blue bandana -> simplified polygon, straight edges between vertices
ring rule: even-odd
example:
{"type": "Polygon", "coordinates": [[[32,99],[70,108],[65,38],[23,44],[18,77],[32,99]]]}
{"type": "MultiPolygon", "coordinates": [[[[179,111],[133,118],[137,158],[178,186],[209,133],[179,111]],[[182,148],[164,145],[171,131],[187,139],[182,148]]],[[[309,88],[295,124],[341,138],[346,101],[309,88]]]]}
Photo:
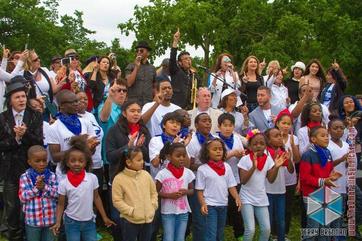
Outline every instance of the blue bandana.
{"type": "Polygon", "coordinates": [[[161,135],[160,135],[162,139],[163,144],[166,144],[168,142],[173,143],[174,139],[174,137],[170,136],[163,132],[162,133],[161,135]]]}
{"type": "Polygon", "coordinates": [[[230,137],[227,137],[223,136],[219,131],[218,134],[220,138],[221,138],[228,148],[230,150],[232,150],[234,142],[234,137],[233,133],[230,137]]]}
{"type": "Polygon", "coordinates": [[[329,150],[327,148],[323,148],[317,145],[314,145],[314,146],[321,161],[321,166],[324,167],[325,167],[325,166],[330,158],[331,155],[329,150]]]}
{"type": "Polygon", "coordinates": [[[27,172],[31,180],[33,185],[35,185],[36,181],[38,176],[44,176],[44,183],[48,184],[49,179],[51,175],[51,172],[47,167],[43,173],[38,173],[35,169],[31,168],[29,168],[27,172]]]}
{"type": "Polygon", "coordinates": [[[186,138],[188,136],[189,132],[189,128],[188,127],[185,127],[181,128],[180,132],[177,134],[180,135],[181,138],[186,138]]]}
{"type": "Polygon", "coordinates": [[[209,140],[213,140],[215,138],[209,133],[207,137],[206,137],[197,131],[196,134],[199,144],[202,145],[207,141],[209,140]]]}
{"type": "Polygon", "coordinates": [[[81,133],[81,123],[77,114],[66,115],[60,112],[59,112],[56,117],[65,125],[67,129],[77,136],[81,133]]]}

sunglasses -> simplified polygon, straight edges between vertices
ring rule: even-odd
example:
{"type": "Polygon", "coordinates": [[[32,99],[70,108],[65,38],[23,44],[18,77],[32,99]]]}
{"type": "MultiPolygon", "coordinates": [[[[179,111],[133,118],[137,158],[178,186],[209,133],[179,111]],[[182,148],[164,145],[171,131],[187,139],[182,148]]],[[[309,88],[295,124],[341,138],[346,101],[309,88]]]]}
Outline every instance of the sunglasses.
{"type": "Polygon", "coordinates": [[[129,91],[127,89],[123,89],[122,88],[114,90],[119,93],[121,92],[126,93],[129,91]]]}
{"type": "Polygon", "coordinates": [[[138,49],[137,48],[136,53],[141,53],[141,55],[144,51],[144,49],[138,49]]]}
{"type": "Polygon", "coordinates": [[[41,59],[38,57],[33,60],[32,59],[32,63],[33,61],[34,63],[39,61],[41,59]]]}
{"type": "Polygon", "coordinates": [[[79,60],[79,56],[77,55],[68,55],[67,57],[71,59],[72,60],[79,60]]]}

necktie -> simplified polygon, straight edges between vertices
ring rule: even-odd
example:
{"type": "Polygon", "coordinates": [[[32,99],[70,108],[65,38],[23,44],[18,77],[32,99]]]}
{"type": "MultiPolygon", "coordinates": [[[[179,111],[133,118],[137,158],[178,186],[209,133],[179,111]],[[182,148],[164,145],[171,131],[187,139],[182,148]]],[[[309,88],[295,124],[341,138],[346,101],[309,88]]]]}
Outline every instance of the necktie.
{"type": "Polygon", "coordinates": [[[21,126],[22,124],[23,115],[21,113],[17,113],[15,116],[15,121],[17,126],[21,126]]]}

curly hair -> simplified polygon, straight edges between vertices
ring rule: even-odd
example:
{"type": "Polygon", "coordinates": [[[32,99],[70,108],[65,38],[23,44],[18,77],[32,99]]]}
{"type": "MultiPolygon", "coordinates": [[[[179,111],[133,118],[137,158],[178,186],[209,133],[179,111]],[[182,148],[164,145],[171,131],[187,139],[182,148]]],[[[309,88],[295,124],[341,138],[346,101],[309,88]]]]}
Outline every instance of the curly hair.
{"type": "Polygon", "coordinates": [[[170,155],[172,155],[173,151],[179,148],[183,148],[186,152],[186,148],[184,144],[179,142],[174,143],[168,142],[166,142],[166,143],[162,149],[161,150],[159,156],[161,161],[164,161],[168,158],[165,156],[170,155]]]}
{"type": "Polygon", "coordinates": [[[224,143],[221,139],[217,138],[210,140],[204,143],[201,149],[199,158],[201,162],[205,164],[206,163],[210,160],[209,151],[209,146],[211,143],[216,141],[221,143],[222,144],[223,152],[222,160],[225,161],[226,159],[227,151],[224,143]]]}
{"type": "Polygon", "coordinates": [[[312,107],[316,105],[317,105],[320,109],[322,113],[322,107],[320,103],[316,102],[311,102],[313,103],[306,104],[303,108],[301,115],[301,127],[303,127],[307,125],[310,120],[310,114],[312,107]]]}

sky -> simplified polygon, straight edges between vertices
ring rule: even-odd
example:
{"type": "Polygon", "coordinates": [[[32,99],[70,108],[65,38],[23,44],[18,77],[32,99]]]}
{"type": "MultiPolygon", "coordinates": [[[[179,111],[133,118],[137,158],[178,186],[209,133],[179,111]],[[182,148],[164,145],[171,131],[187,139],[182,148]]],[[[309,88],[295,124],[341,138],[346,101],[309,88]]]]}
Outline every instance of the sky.
{"type": "MultiPolygon", "coordinates": [[[[145,0],[67,0],[60,0],[58,9],[60,16],[65,14],[72,15],[76,9],[83,12],[84,27],[97,32],[89,37],[92,39],[105,42],[108,46],[114,38],[119,38],[120,40],[121,47],[130,48],[135,40],[135,35],[131,32],[129,36],[122,35],[120,30],[116,27],[119,23],[124,22],[133,17],[133,13],[135,5],[141,6],[145,6],[149,4],[149,1],[145,0]]],[[[185,49],[190,52],[192,56],[203,56],[203,52],[200,48],[196,50],[190,46],[185,49]]],[[[169,56],[169,49],[165,54],[165,55],[157,57],[154,64],[157,66],[161,63],[162,59],[169,56]]]]}

